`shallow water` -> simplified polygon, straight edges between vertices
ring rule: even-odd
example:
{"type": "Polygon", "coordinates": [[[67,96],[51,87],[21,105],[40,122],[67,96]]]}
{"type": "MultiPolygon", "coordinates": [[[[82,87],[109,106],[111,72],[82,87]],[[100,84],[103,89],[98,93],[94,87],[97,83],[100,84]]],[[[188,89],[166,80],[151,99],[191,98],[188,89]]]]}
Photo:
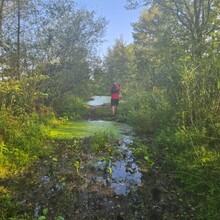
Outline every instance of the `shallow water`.
{"type": "MultiPolygon", "coordinates": [[[[119,159],[113,158],[109,163],[107,167],[113,171],[105,178],[102,176],[98,176],[97,179],[98,181],[110,186],[110,188],[114,189],[116,195],[126,195],[130,192],[137,189],[142,184],[141,179],[142,175],[137,164],[135,162],[133,158],[131,150],[125,145],[132,143],[132,138],[131,136],[127,136],[125,135],[122,140],[122,144],[118,147],[121,152],[121,158],[119,159]]],[[[100,162],[100,160],[97,164],[99,168],[103,170],[106,169],[106,162],[100,162]]]]}
{"type": "Polygon", "coordinates": [[[93,96],[91,101],[90,101],[86,103],[90,106],[98,106],[106,104],[110,104],[111,98],[110,96],[93,96]]]}
{"type": "Polygon", "coordinates": [[[97,120],[95,121],[77,121],[69,122],[56,128],[51,131],[51,136],[54,138],[74,138],[72,137],[81,138],[90,136],[93,134],[102,130],[112,132],[118,139],[120,143],[117,148],[120,153],[120,157],[111,159],[107,165],[105,161],[92,161],[97,164],[93,166],[97,167],[104,172],[107,166],[111,173],[107,176],[100,176],[97,172],[96,180],[108,186],[113,189],[117,195],[127,195],[131,191],[135,189],[141,185],[141,179],[142,175],[137,164],[134,161],[132,153],[128,146],[132,141],[132,129],[128,125],[121,123],[110,121],[97,120]]]}

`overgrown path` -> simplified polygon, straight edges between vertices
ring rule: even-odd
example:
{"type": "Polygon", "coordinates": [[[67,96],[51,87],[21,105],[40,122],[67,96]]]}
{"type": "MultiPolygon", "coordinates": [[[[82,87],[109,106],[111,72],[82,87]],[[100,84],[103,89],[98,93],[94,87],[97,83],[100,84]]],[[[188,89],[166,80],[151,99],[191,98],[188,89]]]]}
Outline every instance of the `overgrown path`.
{"type": "MultiPolygon", "coordinates": [[[[17,205],[18,215],[26,215],[28,219],[49,219],[53,220],[96,219],[116,219],[120,220],[125,219],[143,219],[147,220],[172,219],[194,219],[193,208],[184,202],[183,195],[173,180],[172,170],[166,170],[163,153],[156,144],[152,134],[138,139],[142,142],[133,145],[121,140],[117,141],[108,139],[108,143],[103,141],[103,133],[98,144],[91,138],[60,140],[53,140],[54,150],[46,157],[42,158],[33,164],[31,168],[25,173],[18,175],[11,180],[4,183],[10,186],[14,193],[14,197],[17,205]],[[137,153],[131,157],[132,148],[138,147],[140,143],[143,147],[139,151],[147,150],[152,162],[149,167],[149,158],[145,158],[145,162],[141,159],[142,152],[137,153]]],[[[90,118],[97,118],[94,112],[90,112],[90,118]]],[[[130,137],[131,134],[125,134],[125,137],[130,137]]]]}

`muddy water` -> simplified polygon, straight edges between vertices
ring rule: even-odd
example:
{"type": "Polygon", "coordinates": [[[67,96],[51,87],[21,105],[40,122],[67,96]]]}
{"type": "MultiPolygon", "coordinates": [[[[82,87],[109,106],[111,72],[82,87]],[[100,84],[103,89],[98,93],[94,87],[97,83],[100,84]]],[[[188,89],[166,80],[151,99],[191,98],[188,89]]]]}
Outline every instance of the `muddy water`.
{"type": "MultiPolygon", "coordinates": [[[[91,150],[89,141],[84,143],[84,148],[76,153],[69,148],[66,149],[61,147],[60,158],[52,162],[52,172],[56,177],[49,175],[47,170],[40,178],[40,190],[46,192],[49,196],[48,202],[43,203],[50,203],[54,199],[57,201],[59,194],[68,196],[67,207],[71,206],[67,213],[64,214],[66,207],[62,209],[60,213],[67,219],[125,219],[125,215],[131,215],[132,211],[128,207],[133,204],[133,200],[138,199],[138,189],[142,187],[142,174],[137,163],[136,163],[131,150],[129,149],[129,145],[133,143],[133,135],[132,128],[125,124],[111,121],[98,120],[96,121],[88,121],[68,122],[67,124],[55,129],[52,133],[55,137],[63,139],[68,138],[78,137],[82,140],[91,140],[86,137],[93,135],[94,131],[98,132],[102,130],[106,130],[114,132],[117,140],[112,143],[113,150],[111,154],[104,152],[99,152],[95,153],[91,150]],[[77,161],[80,161],[80,165],[77,176],[74,157],[78,157],[77,161]],[[63,177],[64,182],[61,181],[63,177]],[[128,210],[129,214],[125,211],[128,210]]],[[[45,206],[41,204],[38,200],[35,204],[34,213],[35,218],[39,218],[40,214],[45,206]]],[[[53,212],[56,213],[56,208],[52,207],[53,212]]],[[[142,203],[139,200],[137,204],[142,203]]],[[[66,202],[66,199],[61,202],[66,202]]]]}
{"type": "Polygon", "coordinates": [[[137,189],[138,186],[141,186],[141,177],[142,175],[137,164],[134,161],[132,153],[126,145],[127,144],[131,144],[132,140],[130,136],[125,136],[123,139],[122,145],[120,147],[121,150],[123,155],[123,159],[121,160],[117,160],[112,163],[112,169],[113,169],[111,182],[111,186],[115,191],[117,195],[126,195],[131,191],[137,189]]]}
{"type": "MultiPolygon", "coordinates": [[[[114,189],[117,195],[127,195],[131,191],[135,189],[141,185],[141,178],[142,174],[139,171],[138,165],[134,161],[133,156],[131,150],[126,146],[132,143],[132,138],[131,134],[132,134],[131,128],[125,125],[118,123],[112,122],[102,121],[102,126],[108,124],[108,129],[110,125],[114,125],[113,129],[110,130],[118,133],[116,134],[120,139],[120,144],[117,149],[122,153],[120,159],[112,158],[108,163],[99,161],[97,164],[101,170],[105,170],[107,165],[109,172],[109,176],[106,178],[98,175],[96,179],[110,186],[110,188],[114,189]],[[124,135],[124,133],[130,133],[130,135],[124,135]],[[115,127],[120,127],[119,129],[115,129],[115,127]]],[[[94,96],[87,104],[91,106],[95,107],[106,104],[110,104],[111,96],[94,96]]],[[[91,123],[97,123],[96,121],[91,123]]]]}
{"type": "MultiPolygon", "coordinates": [[[[144,169],[144,163],[138,162],[137,164],[130,148],[130,143],[135,149],[135,139],[133,137],[132,130],[128,125],[116,122],[100,120],[94,121],[86,121],[70,122],[55,129],[51,133],[54,149],[51,154],[42,158],[34,164],[30,171],[19,179],[15,178],[12,187],[17,190],[16,200],[20,204],[19,206],[22,216],[28,214],[34,218],[24,218],[27,219],[41,219],[56,220],[60,219],[71,220],[79,219],[100,220],[114,220],[118,219],[122,220],[133,219],[137,220],[186,219],[194,219],[193,214],[184,218],[183,213],[187,213],[188,207],[185,208],[180,204],[182,200],[173,185],[170,172],[161,172],[160,167],[163,161],[160,152],[154,160],[156,165],[150,170],[144,169]],[[95,152],[91,149],[91,138],[87,137],[100,130],[106,130],[114,132],[117,136],[118,141],[113,142],[114,147],[111,153],[105,151],[95,152]],[[46,214],[45,209],[49,212],[46,214]]],[[[145,141],[155,149],[154,142],[149,137],[145,141]]],[[[25,219],[23,218],[12,218],[15,219],[25,219]]]]}
{"type": "Polygon", "coordinates": [[[51,131],[51,136],[59,138],[71,138],[76,137],[81,138],[90,136],[97,132],[102,130],[106,130],[111,132],[119,139],[119,143],[117,147],[117,150],[119,153],[116,158],[114,157],[107,161],[91,161],[90,164],[94,163],[92,166],[96,167],[97,170],[103,171],[101,176],[99,175],[100,171],[95,174],[93,173],[92,179],[94,179],[98,182],[103,184],[115,190],[116,195],[127,195],[131,191],[137,189],[137,187],[141,185],[141,177],[142,175],[137,164],[134,161],[132,153],[128,146],[130,144],[133,142],[132,133],[132,129],[128,125],[121,123],[109,121],[98,120],[96,121],[80,121],[70,122],[55,129],[51,131]],[[109,171],[107,176],[102,174],[105,174],[105,170],[109,171]]]}
{"type": "Polygon", "coordinates": [[[142,175],[137,164],[136,164],[134,160],[131,152],[127,146],[128,143],[130,143],[131,139],[129,136],[125,136],[122,141],[118,147],[120,154],[117,155],[117,157],[114,157],[109,160],[105,161],[101,161],[101,160],[94,162],[93,166],[95,169],[92,174],[92,176],[87,176],[88,182],[91,182],[91,179],[96,182],[110,189],[114,190],[116,195],[122,195],[127,196],[129,193],[138,189],[138,187],[142,185],[141,179],[142,175]],[[107,175],[106,173],[107,170],[107,175]]]}
{"type": "MultiPolygon", "coordinates": [[[[134,161],[132,153],[127,146],[128,143],[129,145],[132,141],[132,137],[130,136],[124,136],[122,139],[120,146],[118,148],[121,153],[120,156],[109,161],[108,162],[107,166],[110,171],[108,176],[97,176],[97,180],[107,185],[115,191],[116,195],[126,195],[132,191],[136,190],[140,185],[141,187],[141,179],[142,175],[137,164],[134,161]]],[[[102,170],[106,169],[106,162],[102,162],[100,161],[98,162],[97,163],[97,167],[102,170]]]]}

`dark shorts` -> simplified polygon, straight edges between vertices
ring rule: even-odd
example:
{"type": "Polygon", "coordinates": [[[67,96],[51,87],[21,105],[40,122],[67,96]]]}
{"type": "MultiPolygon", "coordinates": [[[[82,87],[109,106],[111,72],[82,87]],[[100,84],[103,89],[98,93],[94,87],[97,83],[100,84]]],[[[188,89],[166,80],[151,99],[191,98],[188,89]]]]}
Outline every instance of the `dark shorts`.
{"type": "Polygon", "coordinates": [[[119,102],[119,99],[111,99],[111,106],[118,106],[119,102]]]}

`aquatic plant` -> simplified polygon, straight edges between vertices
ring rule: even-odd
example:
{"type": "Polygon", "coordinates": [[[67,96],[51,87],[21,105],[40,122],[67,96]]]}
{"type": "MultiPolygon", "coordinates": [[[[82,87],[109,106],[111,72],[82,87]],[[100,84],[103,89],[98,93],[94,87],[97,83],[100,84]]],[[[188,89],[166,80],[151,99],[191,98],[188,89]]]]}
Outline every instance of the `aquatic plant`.
{"type": "Polygon", "coordinates": [[[112,150],[112,146],[115,139],[115,137],[113,133],[111,131],[107,130],[101,130],[103,131],[96,132],[91,138],[91,144],[90,146],[92,150],[97,151],[104,151],[111,152],[112,150]]]}
{"type": "Polygon", "coordinates": [[[80,167],[80,161],[76,161],[73,163],[76,170],[77,175],[81,174],[80,173],[79,171],[80,167]]]}
{"type": "Polygon", "coordinates": [[[144,165],[149,169],[151,169],[154,163],[148,150],[148,145],[138,138],[135,139],[135,140],[130,146],[132,150],[133,154],[138,160],[140,162],[144,165]]]}

